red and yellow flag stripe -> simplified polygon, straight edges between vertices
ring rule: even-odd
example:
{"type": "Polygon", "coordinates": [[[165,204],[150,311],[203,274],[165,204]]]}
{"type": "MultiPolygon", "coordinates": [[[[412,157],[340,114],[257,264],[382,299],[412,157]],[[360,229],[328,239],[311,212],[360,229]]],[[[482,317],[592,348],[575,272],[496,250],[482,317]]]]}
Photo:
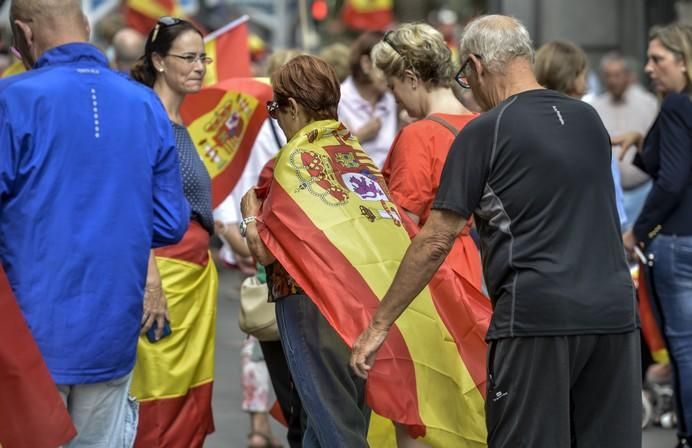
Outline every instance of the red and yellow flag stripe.
{"type": "Polygon", "coordinates": [[[343,22],[351,28],[359,30],[370,30],[379,31],[387,29],[392,24],[394,19],[393,12],[393,0],[346,0],[341,13],[343,22]]]}
{"type": "MultiPolygon", "coordinates": [[[[302,130],[281,150],[276,160],[273,181],[263,207],[259,229],[262,239],[277,259],[305,290],[340,336],[350,346],[367,325],[388,288],[410,242],[401,214],[389,198],[384,180],[355,140],[342,125],[334,121],[315,122],[302,130]]],[[[490,316],[490,302],[445,264],[432,282],[414,301],[392,328],[368,379],[368,402],[377,414],[407,426],[411,435],[420,437],[433,447],[485,447],[484,396],[486,348],[484,338],[490,316]]]]}
{"type": "Polygon", "coordinates": [[[155,343],[150,343],[145,336],[140,337],[138,344],[138,356],[134,371],[131,392],[141,402],[136,447],[166,446],[202,447],[206,435],[214,431],[212,400],[216,311],[216,300],[218,284],[217,272],[208,254],[209,234],[193,220],[181,243],[155,250],[156,259],[168,305],[172,334],[155,343]]]}
{"type": "Polygon", "coordinates": [[[204,88],[198,94],[188,95],[181,109],[181,114],[199,154],[203,161],[212,179],[212,208],[216,207],[229,195],[243,172],[259,130],[268,116],[265,105],[272,97],[272,91],[267,79],[236,78],[226,80],[212,86],[204,88]]]}

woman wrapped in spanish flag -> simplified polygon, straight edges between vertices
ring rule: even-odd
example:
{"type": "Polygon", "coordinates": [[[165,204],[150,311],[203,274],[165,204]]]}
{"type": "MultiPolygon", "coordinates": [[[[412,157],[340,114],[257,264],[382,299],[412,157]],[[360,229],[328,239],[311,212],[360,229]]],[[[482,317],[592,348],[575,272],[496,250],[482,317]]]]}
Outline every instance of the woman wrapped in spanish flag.
{"type": "Polygon", "coordinates": [[[300,56],[290,61],[271,77],[274,99],[266,105],[272,117],[276,118],[288,141],[275,158],[271,180],[245,194],[240,207],[244,218],[240,227],[254,256],[267,267],[270,299],[275,301],[279,331],[288,365],[307,415],[307,427],[302,444],[306,447],[420,446],[419,441],[434,447],[484,447],[486,438],[484,421],[485,347],[484,337],[490,317],[490,302],[450,266],[444,264],[434,279],[396,323],[366,383],[349,369],[350,347],[370,319],[391,282],[411,239],[407,229],[415,233],[415,226],[392,201],[382,175],[354,137],[336,118],[340,93],[337,76],[327,63],[313,56],[300,56]]]}

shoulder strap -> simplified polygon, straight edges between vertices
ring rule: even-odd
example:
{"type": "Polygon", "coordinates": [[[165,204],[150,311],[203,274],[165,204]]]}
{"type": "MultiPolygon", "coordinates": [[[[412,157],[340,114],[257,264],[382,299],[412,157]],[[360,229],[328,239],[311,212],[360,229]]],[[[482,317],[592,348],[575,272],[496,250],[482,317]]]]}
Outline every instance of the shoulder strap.
{"type": "Polygon", "coordinates": [[[278,148],[281,149],[283,145],[279,137],[272,118],[268,117],[267,119],[271,121],[269,123],[273,136],[278,148]]]}
{"type": "Polygon", "coordinates": [[[455,136],[459,133],[459,130],[454,126],[446,120],[438,116],[434,115],[431,115],[425,118],[428,120],[430,120],[435,122],[439,124],[447,129],[455,136]]]}

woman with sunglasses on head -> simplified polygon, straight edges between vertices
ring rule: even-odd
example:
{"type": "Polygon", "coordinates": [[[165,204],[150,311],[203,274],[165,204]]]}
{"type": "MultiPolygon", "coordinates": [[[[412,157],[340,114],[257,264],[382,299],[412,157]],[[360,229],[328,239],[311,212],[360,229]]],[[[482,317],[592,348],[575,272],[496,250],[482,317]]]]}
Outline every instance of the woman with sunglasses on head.
{"type": "Polygon", "coordinates": [[[132,388],[132,392],[140,401],[140,413],[136,445],[150,447],[202,447],[205,438],[214,428],[211,403],[213,376],[216,304],[218,277],[208,250],[209,240],[215,229],[211,205],[211,180],[182,121],[180,107],[186,95],[200,91],[210,58],[206,56],[202,35],[191,23],[174,17],[161,17],[149,34],[145,46],[145,53],[132,68],[131,77],[152,88],[159,96],[168,114],[175,135],[185,195],[191,207],[190,225],[181,243],[153,251],[150,257],[144,301],[144,313],[132,388]]]}
{"type": "MultiPolygon", "coordinates": [[[[427,24],[405,24],[387,34],[373,49],[372,54],[374,65],[383,72],[397,101],[415,121],[402,129],[395,139],[383,168],[383,173],[395,203],[404,209],[414,222],[422,227],[428,218],[440,181],[442,170],[452,143],[459,131],[477,115],[466,109],[459,101],[452,90],[453,72],[452,53],[440,33],[427,24]]],[[[469,281],[480,290],[482,282],[481,262],[479,252],[468,231],[459,237],[450,257],[469,281]]]]}
{"type": "Polygon", "coordinates": [[[641,150],[634,160],[634,164],[653,177],[653,185],[642,209],[632,228],[623,235],[624,247],[631,252],[638,248],[653,254],[652,282],[674,374],[674,387],[678,425],[679,448],[692,448],[692,26],[680,23],[652,29],[649,34],[648,58],[645,70],[651,79],[653,88],[663,98],[659,114],[646,136],[633,132],[612,139],[612,143],[626,149],[635,144],[641,150]]]}

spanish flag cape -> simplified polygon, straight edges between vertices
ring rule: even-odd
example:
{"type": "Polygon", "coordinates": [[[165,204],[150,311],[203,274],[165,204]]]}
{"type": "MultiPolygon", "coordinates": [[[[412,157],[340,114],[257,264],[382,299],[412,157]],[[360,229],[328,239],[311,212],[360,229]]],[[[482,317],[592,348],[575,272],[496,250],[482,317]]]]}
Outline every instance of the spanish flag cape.
{"type": "Polygon", "coordinates": [[[135,447],[150,448],[154,447],[187,448],[202,447],[207,435],[214,431],[212,408],[212,398],[216,325],[216,304],[218,281],[216,269],[208,251],[209,235],[197,221],[191,221],[187,231],[178,244],[155,249],[156,261],[161,277],[163,289],[166,296],[170,318],[171,335],[151,344],[145,336],[140,336],[138,343],[137,360],[134,370],[131,392],[140,402],[139,422],[135,447]]]}
{"type": "Polygon", "coordinates": [[[25,320],[3,271],[0,266],[0,446],[7,448],[54,448],[69,441],[77,434],[75,428],[25,320]]]}
{"type": "MultiPolygon", "coordinates": [[[[258,226],[261,238],[278,261],[308,294],[349,347],[366,327],[393,279],[410,241],[402,219],[406,219],[389,197],[386,185],[379,171],[345,127],[336,121],[327,120],[312,123],[297,133],[276,157],[273,178],[266,192],[258,226]]],[[[369,437],[373,447],[392,446],[393,421],[406,425],[410,434],[435,447],[483,447],[486,443],[484,413],[486,345],[484,339],[491,313],[490,302],[448,265],[444,263],[439,272],[397,321],[380,351],[367,383],[367,401],[376,414],[369,437]]]]}

